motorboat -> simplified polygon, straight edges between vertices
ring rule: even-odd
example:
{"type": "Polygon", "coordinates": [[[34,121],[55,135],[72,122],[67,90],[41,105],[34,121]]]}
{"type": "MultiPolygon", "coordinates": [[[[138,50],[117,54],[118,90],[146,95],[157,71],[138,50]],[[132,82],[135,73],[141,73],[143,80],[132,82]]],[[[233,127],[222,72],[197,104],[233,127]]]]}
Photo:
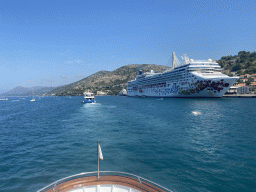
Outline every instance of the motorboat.
{"type": "Polygon", "coordinates": [[[84,98],[83,103],[95,103],[96,102],[94,96],[94,94],[88,90],[87,92],[84,92],[84,98]]]}

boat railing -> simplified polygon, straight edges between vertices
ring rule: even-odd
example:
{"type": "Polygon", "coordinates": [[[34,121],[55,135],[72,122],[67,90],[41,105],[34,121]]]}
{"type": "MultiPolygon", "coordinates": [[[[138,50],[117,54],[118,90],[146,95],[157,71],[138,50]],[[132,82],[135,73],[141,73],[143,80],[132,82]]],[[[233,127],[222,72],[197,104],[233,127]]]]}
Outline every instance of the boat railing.
{"type": "MultiPolygon", "coordinates": [[[[78,174],[77,174],[63,178],[54,182],[39,190],[36,192],[43,192],[51,188],[54,190],[57,185],[62,183],[65,182],[75,179],[80,178],[93,176],[97,176],[98,172],[96,171],[94,172],[85,172],[78,174]]],[[[164,187],[154,182],[139,176],[132,174],[124,172],[110,171],[100,171],[100,175],[104,175],[119,176],[129,176],[135,179],[138,179],[139,184],[140,183],[143,181],[153,185],[162,189],[162,190],[172,192],[171,190],[164,187]]]]}

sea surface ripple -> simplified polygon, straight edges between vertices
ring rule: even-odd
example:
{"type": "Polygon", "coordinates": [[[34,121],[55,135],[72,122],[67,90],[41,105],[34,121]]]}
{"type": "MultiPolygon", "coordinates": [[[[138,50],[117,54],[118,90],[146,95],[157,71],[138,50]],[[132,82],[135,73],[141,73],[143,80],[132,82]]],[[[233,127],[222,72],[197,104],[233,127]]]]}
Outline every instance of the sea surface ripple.
{"type": "Polygon", "coordinates": [[[97,140],[100,140],[104,160],[100,162],[101,170],[120,171],[136,174],[158,183],[176,192],[189,191],[256,191],[256,185],[256,100],[252,98],[191,99],[185,99],[171,98],[167,99],[145,98],[135,98],[115,96],[96,97],[97,104],[82,104],[82,97],[50,97],[36,98],[36,102],[30,102],[30,98],[10,98],[6,101],[0,101],[0,191],[35,191],[57,180],[67,176],[83,172],[97,171],[97,140]]]}

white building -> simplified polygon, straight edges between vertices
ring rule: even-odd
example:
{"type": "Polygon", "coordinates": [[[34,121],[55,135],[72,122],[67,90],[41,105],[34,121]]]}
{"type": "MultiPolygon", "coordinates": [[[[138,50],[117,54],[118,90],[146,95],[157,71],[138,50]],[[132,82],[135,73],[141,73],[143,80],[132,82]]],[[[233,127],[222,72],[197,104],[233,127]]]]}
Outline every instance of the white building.
{"type": "Polygon", "coordinates": [[[237,94],[237,91],[238,87],[236,86],[231,86],[226,93],[227,94],[237,94]]]}
{"type": "Polygon", "coordinates": [[[238,87],[237,92],[237,94],[249,94],[249,87],[245,86],[240,86],[242,87],[238,87]]]}
{"type": "Polygon", "coordinates": [[[249,94],[249,87],[245,86],[231,86],[229,90],[228,89],[227,94],[249,94]]]}
{"type": "Polygon", "coordinates": [[[107,93],[102,91],[97,91],[97,95],[107,95],[107,93]]]}

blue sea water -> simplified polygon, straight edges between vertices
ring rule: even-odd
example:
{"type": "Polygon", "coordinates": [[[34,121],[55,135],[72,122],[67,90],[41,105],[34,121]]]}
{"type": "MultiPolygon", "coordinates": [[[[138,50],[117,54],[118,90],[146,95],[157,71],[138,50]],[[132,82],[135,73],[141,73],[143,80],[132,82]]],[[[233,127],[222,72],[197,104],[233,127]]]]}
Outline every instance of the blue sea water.
{"type": "Polygon", "coordinates": [[[96,97],[97,104],[81,104],[82,97],[52,97],[36,98],[36,102],[29,102],[30,98],[11,98],[7,101],[0,101],[0,191],[35,191],[57,180],[67,176],[83,172],[97,171],[97,140],[100,139],[104,160],[100,162],[101,170],[120,171],[132,173],[144,177],[160,184],[176,192],[189,191],[256,191],[256,100],[251,98],[191,99],[171,98],[167,99],[147,98],[135,98],[112,96],[96,97]]]}

